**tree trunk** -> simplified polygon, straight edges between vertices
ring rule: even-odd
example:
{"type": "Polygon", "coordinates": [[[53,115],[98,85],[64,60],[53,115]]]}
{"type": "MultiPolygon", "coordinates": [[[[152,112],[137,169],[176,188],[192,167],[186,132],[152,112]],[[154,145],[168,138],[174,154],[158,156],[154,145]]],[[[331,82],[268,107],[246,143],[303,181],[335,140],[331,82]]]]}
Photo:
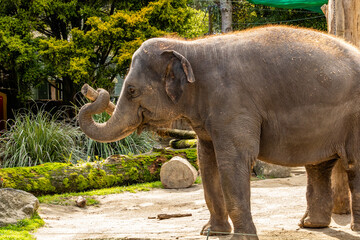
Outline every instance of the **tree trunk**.
{"type": "MultiPolygon", "coordinates": [[[[337,36],[341,37],[350,42],[360,48],[360,0],[329,0],[328,5],[324,5],[322,9],[325,14],[327,18],[328,28],[328,32],[337,36]]],[[[333,212],[339,214],[350,213],[350,191],[349,191],[347,175],[339,160],[333,169],[332,176],[332,185],[334,197],[334,205],[333,212]]]]}
{"type": "Polygon", "coordinates": [[[222,21],[222,28],[221,26],[222,33],[232,32],[232,5],[231,0],[220,0],[220,6],[222,21]]]}
{"type": "Polygon", "coordinates": [[[212,6],[209,6],[208,9],[209,13],[208,20],[209,25],[208,23],[208,33],[209,35],[213,34],[213,22],[212,20],[213,10],[212,6]]]}
{"type": "Polygon", "coordinates": [[[71,192],[75,192],[108,187],[126,185],[160,180],[160,169],[162,165],[174,156],[179,156],[185,158],[196,168],[198,168],[196,161],[197,161],[196,149],[173,150],[161,149],[150,154],[138,155],[133,156],[117,155],[113,156],[102,162],[96,163],[86,163],[73,165],[68,163],[48,163],[33,167],[11,168],[0,168],[0,188],[11,188],[23,190],[38,195],[71,192]]]}
{"type": "Polygon", "coordinates": [[[350,213],[350,193],[348,185],[348,177],[346,172],[342,165],[340,160],[338,160],[332,171],[331,182],[332,180],[333,200],[334,200],[333,213],[340,214],[346,214],[350,213]]]}
{"type": "Polygon", "coordinates": [[[66,76],[64,76],[63,79],[63,101],[65,105],[72,105],[70,104],[74,101],[74,97],[76,93],[74,84],[75,84],[70,77],[66,76]]]}
{"type": "Polygon", "coordinates": [[[326,17],[327,15],[328,28],[328,32],[337,36],[341,37],[355,45],[355,46],[360,47],[360,1],[356,0],[329,0],[329,3],[325,12],[326,17]]]}

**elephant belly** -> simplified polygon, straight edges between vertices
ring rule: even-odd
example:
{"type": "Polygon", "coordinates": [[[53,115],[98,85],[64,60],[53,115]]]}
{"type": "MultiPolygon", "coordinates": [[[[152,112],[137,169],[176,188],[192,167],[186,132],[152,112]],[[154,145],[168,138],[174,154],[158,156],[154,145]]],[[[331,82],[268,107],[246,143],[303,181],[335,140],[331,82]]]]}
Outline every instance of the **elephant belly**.
{"type": "Polygon", "coordinates": [[[299,166],[309,164],[314,164],[331,159],[338,158],[336,147],[344,146],[345,140],[353,128],[347,124],[347,117],[334,114],[328,111],[326,112],[318,109],[316,113],[313,111],[288,112],[283,114],[277,114],[274,121],[263,121],[260,143],[260,150],[258,158],[264,161],[280,165],[295,166],[299,166]]]}

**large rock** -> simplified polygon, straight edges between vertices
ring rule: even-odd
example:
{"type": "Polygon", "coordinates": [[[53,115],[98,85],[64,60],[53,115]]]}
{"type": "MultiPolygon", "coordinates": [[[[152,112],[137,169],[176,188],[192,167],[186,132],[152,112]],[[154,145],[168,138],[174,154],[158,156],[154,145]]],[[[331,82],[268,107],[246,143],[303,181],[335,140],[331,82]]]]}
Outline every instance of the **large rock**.
{"type": "Polygon", "coordinates": [[[19,190],[8,188],[2,188],[0,191],[0,227],[5,226],[9,224],[16,224],[20,220],[27,218],[31,218],[38,208],[39,206],[39,202],[37,198],[33,195],[29,193],[19,190]]]}
{"type": "Polygon", "coordinates": [[[281,178],[290,177],[291,175],[291,168],[289,167],[282,166],[268,163],[258,160],[257,159],[253,169],[257,176],[271,177],[276,178],[281,178]]]}
{"type": "Polygon", "coordinates": [[[195,181],[197,177],[197,171],[186,159],[176,156],[162,166],[160,172],[160,178],[162,183],[165,188],[172,188],[177,189],[190,187],[195,181]]]}

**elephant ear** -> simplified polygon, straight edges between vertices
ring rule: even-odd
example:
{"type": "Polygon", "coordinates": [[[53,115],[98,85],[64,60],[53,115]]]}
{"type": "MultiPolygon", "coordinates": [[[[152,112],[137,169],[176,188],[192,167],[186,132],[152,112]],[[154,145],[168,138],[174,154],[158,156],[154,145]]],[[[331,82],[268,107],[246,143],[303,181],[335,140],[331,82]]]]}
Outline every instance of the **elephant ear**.
{"type": "Polygon", "coordinates": [[[161,55],[167,58],[169,62],[167,66],[164,74],[163,79],[165,83],[165,89],[167,94],[174,103],[177,103],[183,93],[186,84],[195,82],[193,71],[190,63],[184,56],[177,52],[173,50],[165,50],[161,55]]]}

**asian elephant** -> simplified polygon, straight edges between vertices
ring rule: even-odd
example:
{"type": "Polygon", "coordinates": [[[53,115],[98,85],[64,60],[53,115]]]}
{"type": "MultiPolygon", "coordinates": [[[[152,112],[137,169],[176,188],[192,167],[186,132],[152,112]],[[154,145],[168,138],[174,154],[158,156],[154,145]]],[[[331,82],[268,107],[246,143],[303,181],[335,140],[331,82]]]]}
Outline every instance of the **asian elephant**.
{"type": "Polygon", "coordinates": [[[171,38],[156,38],[145,41],[135,53],[114,112],[108,123],[99,124],[93,121],[92,115],[103,112],[109,101],[109,93],[99,88],[99,96],[95,102],[83,106],[78,115],[81,129],[92,139],[102,142],[110,142],[124,138],[135,130],[139,132],[148,127],[157,127],[166,125],[178,118],[186,118],[198,136],[198,156],[206,203],[210,213],[210,220],[203,228],[203,234],[210,228],[212,232],[232,232],[228,217],[232,220],[234,233],[233,239],[258,239],[250,210],[250,176],[252,165],[257,158],[267,162],[287,166],[305,166],[307,173],[307,210],[300,222],[301,227],[327,227],[330,223],[333,204],[330,177],[333,165],[339,160],[347,172],[352,196],[351,228],[355,231],[360,231],[360,53],[358,49],[338,38],[316,31],[299,28],[270,26],[245,31],[193,40],[183,40],[171,38]]]}

